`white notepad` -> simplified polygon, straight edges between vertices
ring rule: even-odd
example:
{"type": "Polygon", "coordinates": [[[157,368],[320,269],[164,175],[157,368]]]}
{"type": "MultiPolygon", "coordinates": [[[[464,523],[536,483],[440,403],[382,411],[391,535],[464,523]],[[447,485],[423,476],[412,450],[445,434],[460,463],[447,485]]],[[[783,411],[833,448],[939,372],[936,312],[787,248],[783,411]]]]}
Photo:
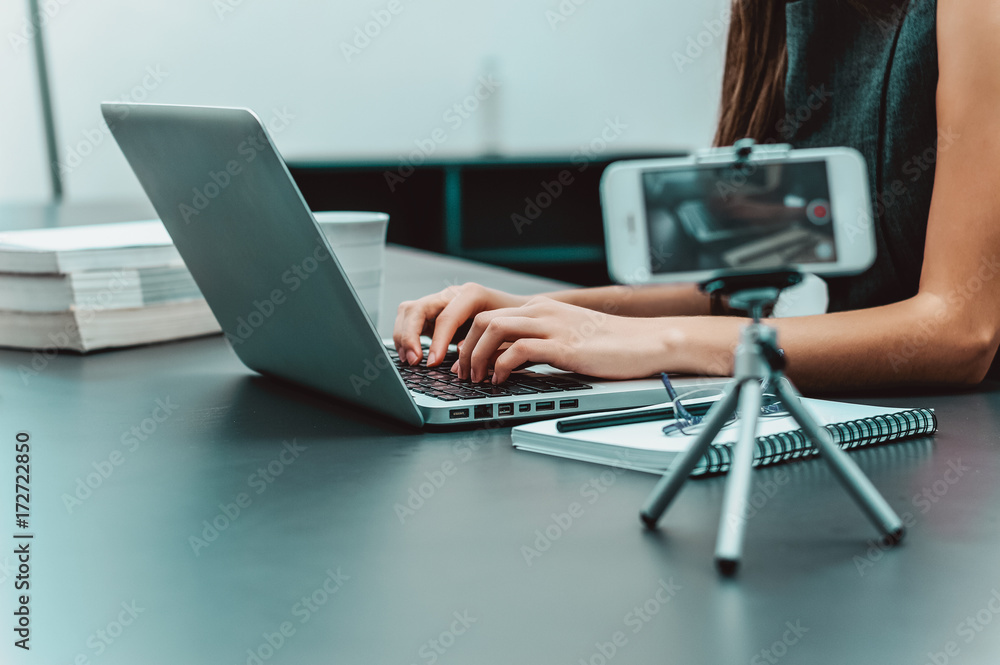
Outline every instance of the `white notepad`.
{"type": "MultiPolygon", "coordinates": [[[[669,467],[673,460],[693,442],[695,436],[667,435],[661,431],[668,420],[605,427],[564,433],[557,430],[557,420],[546,420],[515,427],[512,431],[512,443],[517,449],[584,461],[661,474],[669,467]]],[[[933,433],[938,428],[933,410],[882,407],[806,398],[801,401],[812,413],[819,423],[830,431],[835,443],[847,450],[933,433]]],[[[755,466],[761,466],[811,456],[817,453],[790,416],[759,418],[755,466]]],[[[727,471],[739,425],[737,421],[722,430],[706,456],[693,472],[693,476],[727,471]]],[[[632,410],[637,412],[661,408],[667,404],[632,410]]],[[[562,419],[567,421],[594,415],[562,419]]]]}

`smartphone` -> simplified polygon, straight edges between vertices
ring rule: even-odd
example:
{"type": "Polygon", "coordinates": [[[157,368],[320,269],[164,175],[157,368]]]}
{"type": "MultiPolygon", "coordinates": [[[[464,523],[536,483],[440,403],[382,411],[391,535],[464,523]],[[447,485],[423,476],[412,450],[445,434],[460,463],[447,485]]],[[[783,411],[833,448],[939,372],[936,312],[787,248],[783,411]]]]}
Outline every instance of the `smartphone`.
{"type": "Polygon", "coordinates": [[[600,186],[609,272],[615,281],[626,284],[687,281],[702,282],[731,274],[743,274],[774,270],[793,270],[825,276],[858,274],[873,264],[876,250],[866,163],[860,153],[850,148],[776,150],[774,146],[758,146],[747,155],[740,156],[732,149],[707,150],[688,157],[614,162],[603,172],[600,186]]]}

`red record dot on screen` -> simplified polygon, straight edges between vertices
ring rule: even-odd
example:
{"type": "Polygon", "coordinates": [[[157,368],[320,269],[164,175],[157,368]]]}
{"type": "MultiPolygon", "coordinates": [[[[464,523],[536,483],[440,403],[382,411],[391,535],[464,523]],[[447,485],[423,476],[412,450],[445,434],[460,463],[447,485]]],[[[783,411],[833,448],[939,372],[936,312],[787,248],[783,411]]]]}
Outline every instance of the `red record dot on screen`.
{"type": "Polygon", "coordinates": [[[813,224],[820,225],[829,223],[830,219],[830,212],[829,203],[824,200],[817,199],[810,202],[806,209],[807,217],[813,224]]]}

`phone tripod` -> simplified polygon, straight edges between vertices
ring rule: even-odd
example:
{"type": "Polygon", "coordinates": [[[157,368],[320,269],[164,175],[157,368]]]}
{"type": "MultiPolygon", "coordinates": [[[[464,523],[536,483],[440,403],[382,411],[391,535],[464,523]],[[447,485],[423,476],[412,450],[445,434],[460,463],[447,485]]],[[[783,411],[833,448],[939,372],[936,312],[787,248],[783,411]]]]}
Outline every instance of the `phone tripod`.
{"type": "Polygon", "coordinates": [[[747,504],[751,490],[751,480],[758,421],[761,411],[763,380],[772,386],[789,413],[829,465],[836,477],[890,544],[898,544],[905,532],[902,521],[851,458],[834,443],[829,433],[819,425],[805,406],[799,402],[800,395],[784,375],[785,358],[778,346],[776,331],[761,321],[765,308],[775,303],[782,289],[802,281],[798,272],[783,272],[722,278],[702,284],[702,290],[708,293],[730,294],[730,306],[749,311],[753,321],[743,328],[736,352],[734,378],[727,386],[721,399],[706,414],[703,426],[689,449],[674,461],[647,500],[640,514],[641,520],[648,528],[653,529],[718,433],[738,410],[739,428],[724,496],[723,511],[718,530],[715,559],[719,571],[726,576],[735,573],[741,559],[745,527],[741,511],[747,504]]]}

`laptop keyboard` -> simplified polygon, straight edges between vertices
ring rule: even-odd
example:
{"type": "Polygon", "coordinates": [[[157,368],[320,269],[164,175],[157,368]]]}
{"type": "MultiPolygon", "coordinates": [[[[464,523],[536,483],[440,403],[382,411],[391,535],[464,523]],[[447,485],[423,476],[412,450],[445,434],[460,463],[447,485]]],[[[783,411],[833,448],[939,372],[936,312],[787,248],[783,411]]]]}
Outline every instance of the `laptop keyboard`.
{"type": "Polygon", "coordinates": [[[445,401],[455,401],[487,398],[492,397],[509,397],[535,394],[592,389],[592,385],[567,377],[520,371],[513,373],[503,384],[495,385],[488,382],[482,383],[474,383],[469,380],[462,380],[449,371],[451,366],[458,358],[457,351],[449,351],[439,367],[426,367],[426,347],[424,351],[424,358],[419,365],[412,366],[399,359],[394,349],[389,348],[389,354],[396,364],[408,389],[412,392],[429,396],[445,401]]]}

